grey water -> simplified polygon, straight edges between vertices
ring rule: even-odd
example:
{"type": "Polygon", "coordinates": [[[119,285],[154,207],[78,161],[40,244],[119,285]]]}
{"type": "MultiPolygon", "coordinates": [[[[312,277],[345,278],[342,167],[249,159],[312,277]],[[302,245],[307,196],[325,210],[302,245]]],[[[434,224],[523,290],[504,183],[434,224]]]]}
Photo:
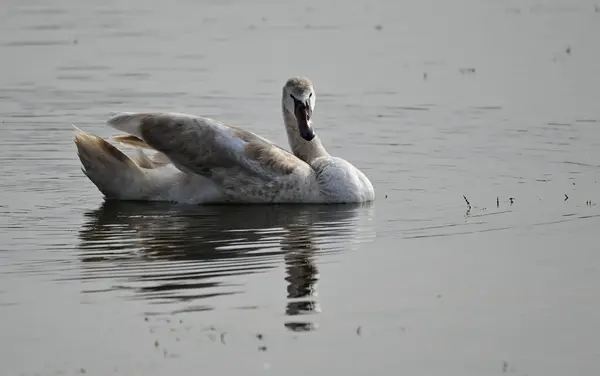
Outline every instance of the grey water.
{"type": "Polygon", "coordinates": [[[600,4],[585,0],[321,1],[143,1],[7,0],[1,5],[0,22],[0,375],[132,375],[261,374],[560,375],[596,375],[600,370],[600,190],[600,4]],[[104,138],[116,134],[103,123],[118,111],[176,111],[212,117],[248,129],[287,147],[280,111],[281,88],[288,76],[307,75],[316,87],[315,128],[330,153],[351,161],[371,179],[378,197],[371,205],[206,207],[106,201],[81,171],[72,140],[72,124],[104,138]]]}

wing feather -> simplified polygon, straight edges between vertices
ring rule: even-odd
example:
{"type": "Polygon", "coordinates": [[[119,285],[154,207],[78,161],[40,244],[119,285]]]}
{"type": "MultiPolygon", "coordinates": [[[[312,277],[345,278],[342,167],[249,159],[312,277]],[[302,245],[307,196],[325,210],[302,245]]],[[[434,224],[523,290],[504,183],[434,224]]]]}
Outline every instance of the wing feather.
{"type": "Polygon", "coordinates": [[[132,133],[131,137],[125,136],[120,140],[140,145],[144,144],[164,154],[181,170],[206,176],[224,182],[229,179],[239,180],[258,179],[267,182],[292,174],[296,169],[309,168],[307,164],[290,153],[267,140],[251,132],[223,124],[213,119],[184,114],[168,113],[127,113],[113,117],[108,123],[114,127],[132,133]]]}

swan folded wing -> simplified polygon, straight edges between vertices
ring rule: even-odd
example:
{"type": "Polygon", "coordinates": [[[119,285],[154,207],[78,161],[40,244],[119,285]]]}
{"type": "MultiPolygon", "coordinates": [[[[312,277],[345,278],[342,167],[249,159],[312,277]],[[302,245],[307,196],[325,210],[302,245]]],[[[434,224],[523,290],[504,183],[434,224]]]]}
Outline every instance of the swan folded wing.
{"type": "Polygon", "coordinates": [[[149,145],[139,138],[133,135],[127,134],[129,135],[124,135],[112,136],[111,139],[116,142],[118,142],[124,145],[130,146],[143,149],[152,149],[149,145]]]}
{"type": "Polygon", "coordinates": [[[116,128],[127,131],[137,137],[152,148],[166,155],[181,171],[196,173],[225,183],[236,184],[248,183],[252,179],[267,182],[290,174],[297,168],[309,167],[305,163],[290,153],[276,146],[265,139],[247,131],[226,125],[212,119],[183,114],[169,113],[159,113],[133,114],[129,113],[115,116],[108,122],[116,128]]]}
{"type": "Polygon", "coordinates": [[[112,136],[110,139],[123,145],[135,148],[137,152],[136,157],[133,159],[138,166],[148,169],[151,169],[164,166],[171,163],[171,160],[164,154],[157,151],[138,137],[129,134],[125,135],[112,136]],[[153,154],[145,154],[144,149],[150,150],[153,154]]]}

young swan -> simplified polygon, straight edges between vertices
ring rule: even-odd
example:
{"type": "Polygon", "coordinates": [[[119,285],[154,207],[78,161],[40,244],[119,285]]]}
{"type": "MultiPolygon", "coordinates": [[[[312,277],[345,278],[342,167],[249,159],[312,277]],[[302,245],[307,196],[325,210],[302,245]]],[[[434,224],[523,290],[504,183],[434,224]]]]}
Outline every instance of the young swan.
{"type": "Polygon", "coordinates": [[[359,170],[348,162],[340,158],[331,156],[325,149],[321,141],[317,135],[312,125],[312,117],[316,101],[316,97],[312,83],[307,77],[291,77],[283,87],[282,102],[282,110],[290,147],[294,155],[311,166],[317,180],[320,199],[326,202],[366,202],[373,201],[375,197],[374,189],[368,178],[359,170]]]}
{"type": "Polygon", "coordinates": [[[282,111],[289,142],[293,155],[254,133],[208,118],[176,113],[122,113],[107,120],[110,126],[127,133],[114,139],[138,148],[138,158],[132,159],[101,138],[76,129],[75,141],[84,172],[106,197],[113,199],[197,203],[360,203],[372,201],[375,197],[373,186],[364,174],[347,161],[328,155],[311,124],[316,98],[312,84],[307,78],[292,77],[283,86],[282,111]],[[142,149],[153,149],[158,152],[152,159],[144,157],[142,149]]]}

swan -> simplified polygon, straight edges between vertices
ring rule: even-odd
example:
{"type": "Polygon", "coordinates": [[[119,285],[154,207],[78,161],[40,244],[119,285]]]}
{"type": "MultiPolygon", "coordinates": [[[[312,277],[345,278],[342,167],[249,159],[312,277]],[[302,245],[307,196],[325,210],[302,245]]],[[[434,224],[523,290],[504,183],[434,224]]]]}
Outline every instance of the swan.
{"type": "Polygon", "coordinates": [[[120,113],[108,119],[107,125],[127,134],[111,137],[114,142],[136,148],[137,154],[130,157],[103,138],[85,132],[75,126],[74,138],[83,173],[88,177],[107,199],[147,201],[163,201],[196,204],[224,203],[239,204],[247,203],[264,204],[302,203],[307,204],[362,203],[375,200],[374,188],[366,175],[346,160],[332,156],[327,152],[312,126],[316,97],[311,81],[304,77],[292,77],[286,81],[282,91],[282,111],[291,153],[260,136],[246,130],[228,125],[210,118],[172,112],[120,113]]]}

